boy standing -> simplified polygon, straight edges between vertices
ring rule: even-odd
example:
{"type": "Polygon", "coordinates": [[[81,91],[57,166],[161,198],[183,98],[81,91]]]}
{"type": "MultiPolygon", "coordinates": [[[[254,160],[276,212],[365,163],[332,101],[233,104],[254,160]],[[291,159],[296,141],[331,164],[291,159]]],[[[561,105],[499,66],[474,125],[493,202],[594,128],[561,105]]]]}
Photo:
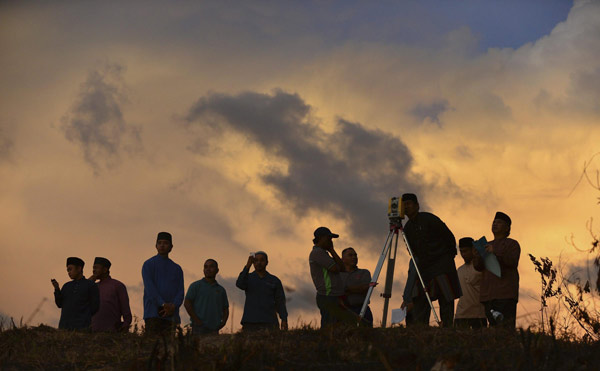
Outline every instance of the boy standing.
{"type": "Polygon", "coordinates": [[[487,321],[485,313],[484,305],[480,303],[480,288],[482,273],[475,270],[472,262],[473,258],[473,244],[474,240],[470,237],[466,237],[459,240],[459,248],[461,256],[464,260],[465,264],[458,268],[457,272],[463,294],[458,301],[454,323],[455,327],[477,329],[482,328],[487,326],[487,321]]]}

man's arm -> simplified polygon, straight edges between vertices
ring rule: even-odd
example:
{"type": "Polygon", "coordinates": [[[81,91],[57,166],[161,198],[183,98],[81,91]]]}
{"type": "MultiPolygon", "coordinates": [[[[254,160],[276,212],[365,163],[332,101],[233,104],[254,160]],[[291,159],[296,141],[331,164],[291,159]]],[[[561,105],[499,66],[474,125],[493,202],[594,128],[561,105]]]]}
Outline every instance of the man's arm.
{"type": "Polygon", "coordinates": [[[192,301],[186,298],[184,301],[184,306],[193,323],[196,325],[200,326],[202,325],[202,321],[197,315],[194,310],[192,301]]]}
{"type": "Polygon", "coordinates": [[[144,285],[144,289],[145,293],[151,302],[157,307],[162,307],[165,302],[160,295],[154,281],[154,279],[152,276],[152,268],[149,263],[145,262],[142,268],[142,276],[144,285]]]}
{"type": "Polygon", "coordinates": [[[346,293],[366,294],[370,286],[371,276],[370,272],[366,269],[361,272],[362,275],[361,278],[362,283],[355,285],[347,286],[346,288],[346,293]]]}
{"type": "Polygon", "coordinates": [[[236,285],[239,289],[246,290],[248,287],[248,278],[250,266],[252,265],[253,258],[254,257],[250,256],[246,265],[240,273],[236,281],[236,285]]]}
{"type": "Polygon", "coordinates": [[[479,253],[476,248],[473,248],[473,265],[474,269],[480,272],[484,271],[485,269],[485,264],[483,259],[479,253]]]}
{"type": "Polygon", "coordinates": [[[276,309],[282,322],[282,328],[283,326],[283,322],[286,322],[286,329],[287,327],[287,322],[288,314],[286,306],[286,299],[284,290],[281,282],[278,278],[277,281],[275,293],[275,297],[276,309]]]}
{"type": "MultiPolygon", "coordinates": [[[[177,276],[178,274],[177,287],[177,292],[172,304],[176,307],[174,308],[178,308],[182,305],[184,298],[184,278],[182,269],[178,265],[178,269],[177,276]]],[[[172,312],[171,315],[173,314],[172,312]]]]}
{"type": "Polygon", "coordinates": [[[219,329],[223,328],[226,324],[228,319],[229,313],[229,309],[228,307],[224,307],[223,310],[221,324],[219,328],[219,329]]]}
{"type": "Polygon", "coordinates": [[[118,298],[120,307],[120,311],[124,322],[121,328],[123,330],[128,330],[131,324],[132,320],[132,316],[129,301],[128,293],[125,285],[121,284],[117,290],[118,298]]]}
{"type": "Polygon", "coordinates": [[[335,264],[327,268],[330,272],[339,273],[339,272],[343,272],[345,271],[345,267],[342,260],[341,259],[333,247],[327,250],[331,255],[335,264]]]}
{"type": "Polygon", "coordinates": [[[62,293],[59,286],[58,282],[54,279],[51,279],[51,282],[54,288],[54,290],[55,304],[56,304],[58,308],[62,308],[62,293]]]}

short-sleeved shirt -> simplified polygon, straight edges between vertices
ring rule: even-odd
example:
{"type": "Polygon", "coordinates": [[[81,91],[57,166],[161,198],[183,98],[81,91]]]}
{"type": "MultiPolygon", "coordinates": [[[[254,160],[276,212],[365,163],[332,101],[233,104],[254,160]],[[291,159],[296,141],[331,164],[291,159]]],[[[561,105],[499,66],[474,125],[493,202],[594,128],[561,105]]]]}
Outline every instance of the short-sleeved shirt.
{"type": "MultiPolygon", "coordinates": [[[[345,290],[351,286],[355,286],[367,284],[371,282],[371,276],[370,272],[366,269],[357,269],[350,272],[340,272],[343,281],[345,290]]],[[[346,295],[346,300],[347,304],[351,307],[355,307],[362,306],[365,300],[366,294],[351,293],[346,295]]]]}
{"type": "Polygon", "coordinates": [[[480,302],[480,287],[482,276],[481,272],[476,271],[472,263],[459,267],[457,271],[462,291],[462,295],[459,299],[456,309],[455,318],[463,319],[480,318],[486,318],[484,306],[480,302]]]}
{"type": "Polygon", "coordinates": [[[326,250],[316,246],[314,246],[309,257],[309,262],[312,279],[318,294],[328,296],[342,296],[344,293],[344,285],[339,272],[331,272],[328,270],[336,264],[336,263],[326,250]]]}
{"type": "Polygon", "coordinates": [[[202,326],[213,331],[219,330],[223,314],[223,310],[229,307],[226,290],[220,285],[216,281],[212,284],[205,281],[205,278],[191,283],[184,299],[192,302],[194,311],[202,322],[202,326]]]}

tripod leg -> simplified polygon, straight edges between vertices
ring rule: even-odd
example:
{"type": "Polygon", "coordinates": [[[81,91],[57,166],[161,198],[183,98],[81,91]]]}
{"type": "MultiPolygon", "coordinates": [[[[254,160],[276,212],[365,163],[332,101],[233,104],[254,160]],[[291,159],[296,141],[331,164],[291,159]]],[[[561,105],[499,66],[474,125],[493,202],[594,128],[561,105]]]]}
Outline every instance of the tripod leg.
{"type": "Polygon", "coordinates": [[[436,312],[426,288],[417,264],[416,263],[414,256],[406,237],[405,233],[404,233],[403,229],[400,229],[400,233],[401,232],[406,246],[410,256],[414,263],[415,269],[418,277],[426,296],[428,302],[430,306],[434,316],[435,320],[438,324],[438,326],[441,322],[436,312]]]}
{"type": "MultiPolygon", "coordinates": [[[[393,240],[394,230],[390,230],[390,231],[387,237],[381,254],[374,272],[372,276],[371,283],[376,283],[378,279],[381,270],[385,259],[388,253],[388,249],[390,248],[391,244],[391,238],[393,240]]],[[[362,307],[360,313],[360,319],[363,319],[367,309],[368,304],[374,288],[373,286],[370,286],[367,293],[362,307]]]]}
{"type": "Polygon", "coordinates": [[[397,230],[394,234],[396,238],[395,239],[394,249],[391,248],[393,237],[390,241],[390,246],[389,251],[388,262],[384,292],[382,295],[384,298],[384,304],[382,322],[382,327],[386,327],[387,317],[388,311],[389,301],[392,295],[392,289],[394,273],[395,266],[395,262],[397,249],[399,236],[397,230]]]}

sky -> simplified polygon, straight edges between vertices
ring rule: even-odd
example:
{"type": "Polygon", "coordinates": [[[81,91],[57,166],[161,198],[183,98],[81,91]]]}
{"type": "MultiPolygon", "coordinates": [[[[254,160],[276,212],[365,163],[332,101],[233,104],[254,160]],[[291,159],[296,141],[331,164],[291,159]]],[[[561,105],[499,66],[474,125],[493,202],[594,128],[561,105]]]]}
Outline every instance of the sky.
{"type": "MultiPolygon", "coordinates": [[[[291,326],[317,322],[318,316],[308,265],[313,229],[324,224],[341,235],[335,249],[353,246],[359,254],[359,266],[373,271],[388,232],[387,205],[389,198],[409,191],[418,194],[422,210],[436,213],[458,237],[493,237],[490,230],[495,211],[502,210],[513,218],[512,237],[521,244],[519,324],[526,326],[538,317],[540,283],[527,254],[551,257],[566,267],[582,265],[586,257],[569,246],[571,239],[581,248],[590,242],[586,221],[598,214],[598,191],[579,179],[585,163],[600,150],[600,1],[424,1],[190,2],[1,2],[0,10],[0,154],[0,232],[4,238],[0,251],[0,314],[33,324],[57,325],[60,312],[53,304],[51,278],[66,282],[65,259],[77,255],[86,261],[85,274],[89,275],[96,255],[112,260],[111,276],[127,284],[134,316],[143,317],[141,265],[154,254],[156,233],[167,230],[173,234],[174,249],[170,257],[184,268],[185,286],[203,277],[202,266],[207,257],[216,259],[221,269],[217,277],[229,294],[234,316],[226,331],[238,330],[245,294],[233,284],[252,250],[269,252],[269,271],[280,278],[286,288],[291,326]]],[[[408,262],[407,251],[400,245],[391,308],[399,308],[408,262]]],[[[382,300],[377,289],[371,301],[377,324],[381,319],[382,300]]],[[[594,173],[600,166],[597,156],[588,169],[594,173]]],[[[190,321],[182,308],[183,323],[190,321]]]]}

